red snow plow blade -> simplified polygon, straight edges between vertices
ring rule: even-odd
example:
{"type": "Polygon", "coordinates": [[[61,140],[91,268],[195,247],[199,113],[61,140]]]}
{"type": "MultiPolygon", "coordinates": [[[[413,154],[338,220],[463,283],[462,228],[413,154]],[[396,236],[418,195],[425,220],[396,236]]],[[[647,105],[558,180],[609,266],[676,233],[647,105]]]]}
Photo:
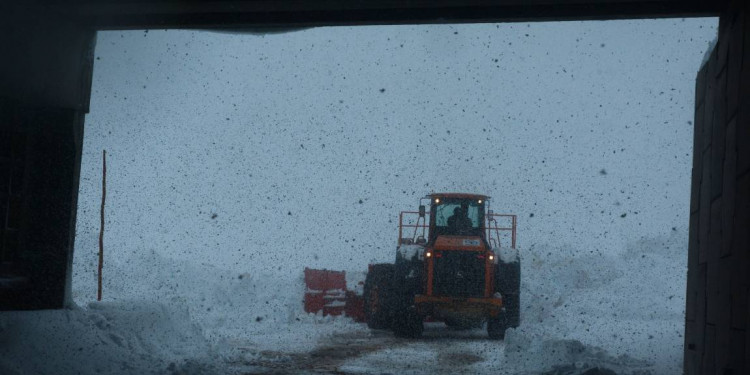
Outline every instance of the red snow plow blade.
{"type": "Polygon", "coordinates": [[[304,306],[305,312],[312,313],[317,313],[322,312],[323,316],[334,316],[345,315],[352,318],[358,322],[364,322],[364,298],[353,291],[347,290],[345,271],[318,270],[316,269],[304,268],[304,277],[306,288],[304,298],[304,306]]]}

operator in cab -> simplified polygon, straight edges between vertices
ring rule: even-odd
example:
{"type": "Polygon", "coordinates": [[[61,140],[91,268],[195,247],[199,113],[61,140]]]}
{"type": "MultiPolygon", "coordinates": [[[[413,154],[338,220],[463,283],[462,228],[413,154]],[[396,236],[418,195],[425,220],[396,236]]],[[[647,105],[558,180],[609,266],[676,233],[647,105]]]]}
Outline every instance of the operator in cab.
{"type": "Polygon", "coordinates": [[[468,207],[456,207],[452,216],[447,219],[447,225],[453,233],[458,234],[463,234],[469,230],[473,225],[471,220],[468,216],[468,207]]]}

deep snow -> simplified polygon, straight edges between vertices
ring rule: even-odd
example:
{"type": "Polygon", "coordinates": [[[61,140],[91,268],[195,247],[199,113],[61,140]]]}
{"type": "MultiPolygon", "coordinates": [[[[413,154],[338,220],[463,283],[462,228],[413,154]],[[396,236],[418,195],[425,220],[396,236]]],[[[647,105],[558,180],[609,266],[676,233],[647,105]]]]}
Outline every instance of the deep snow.
{"type": "MultiPolygon", "coordinates": [[[[105,287],[113,302],[91,303],[86,308],[58,311],[0,313],[0,329],[4,340],[0,348],[0,369],[10,374],[50,373],[173,373],[196,374],[261,372],[278,367],[294,369],[294,358],[343,335],[383,347],[343,361],[337,368],[350,373],[538,373],[563,366],[579,366],[579,370],[601,365],[622,374],[679,374],[681,367],[684,307],[683,288],[686,262],[679,260],[685,246],[684,234],[677,231],[672,235],[635,243],[619,256],[578,254],[573,248],[547,246],[522,249],[522,326],[509,332],[504,342],[488,341],[483,330],[453,331],[439,324],[429,324],[425,339],[393,341],[389,333],[372,336],[364,324],[355,323],[345,317],[333,318],[305,314],[302,307],[303,282],[301,277],[287,279],[271,273],[239,274],[207,265],[198,266],[148,253],[129,262],[152,265],[140,269],[112,262],[108,271],[121,277],[110,277],[105,287]]],[[[561,373],[575,374],[574,369],[568,369],[561,373]]]]}
{"type": "Polygon", "coordinates": [[[87,116],[74,264],[73,297],[79,308],[62,311],[0,313],[0,373],[211,373],[264,371],[273,363],[287,363],[330,341],[367,340],[389,346],[336,362],[342,371],[432,373],[453,362],[455,372],[536,373],[560,366],[605,366],[624,373],[680,374],[681,367],[694,74],[717,26],[714,19],[529,24],[408,26],[313,29],[290,34],[255,36],[183,31],[100,32],[98,40],[91,113],[87,116]],[[390,261],[395,256],[398,210],[415,210],[418,198],[432,191],[466,191],[490,194],[494,211],[519,213],[519,246],[523,264],[522,328],[509,332],[504,343],[485,341],[483,331],[430,333],[438,338],[399,343],[351,321],[303,314],[303,266],[348,270],[355,282],[370,262],[390,261]],[[108,190],[104,302],[94,304],[102,148],[108,150],[108,190]]]}
{"type": "Polygon", "coordinates": [[[136,303],[93,303],[84,308],[65,310],[22,312],[3,312],[0,316],[0,373],[9,375],[42,374],[120,374],[211,373],[217,368],[212,348],[205,339],[200,329],[189,318],[184,310],[159,304],[140,301],[136,303]]]}

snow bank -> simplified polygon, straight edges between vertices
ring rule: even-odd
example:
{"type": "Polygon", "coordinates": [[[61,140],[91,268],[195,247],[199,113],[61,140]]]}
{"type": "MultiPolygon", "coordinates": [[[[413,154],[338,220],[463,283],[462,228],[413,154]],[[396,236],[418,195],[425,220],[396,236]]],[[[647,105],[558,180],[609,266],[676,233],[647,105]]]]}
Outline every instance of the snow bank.
{"type": "Polygon", "coordinates": [[[583,374],[594,368],[611,370],[620,375],[650,374],[653,367],[650,362],[633,358],[625,354],[617,356],[612,355],[602,348],[586,345],[577,340],[548,339],[538,340],[530,340],[512,329],[506,338],[506,346],[503,359],[504,373],[512,374],[526,373],[563,374],[570,375],[583,374]]]}
{"type": "MultiPolygon", "coordinates": [[[[303,305],[304,286],[301,271],[295,276],[267,271],[236,273],[205,264],[198,264],[166,258],[150,250],[126,257],[110,256],[105,268],[104,303],[87,303],[96,284],[92,275],[80,275],[86,282],[75,283],[75,299],[78,304],[86,307],[67,310],[0,313],[0,374],[139,374],[143,373],[168,374],[208,374],[232,372],[252,372],[255,368],[249,365],[270,352],[297,353],[306,352],[328,337],[347,332],[367,330],[365,325],[356,323],[345,317],[326,317],[304,313],[303,305]]],[[[363,272],[353,272],[347,281],[356,284],[363,278],[363,272]]]]}
{"type": "MultiPolygon", "coordinates": [[[[164,257],[153,250],[123,256],[110,256],[105,268],[104,300],[122,301],[137,300],[156,302],[164,301],[188,315],[191,322],[200,328],[206,342],[216,354],[216,362],[233,364],[237,371],[253,371],[252,367],[243,366],[271,352],[297,353],[306,352],[318,345],[319,341],[340,333],[367,329],[364,325],[356,323],[345,317],[326,317],[305,313],[303,304],[304,286],[302,270],[259,269],[251,267],[245,272],[239,273],[227,270],[208,264],[199,264],[164,257]]],[[[74,285],[76,302],[83,305],[92,295],[95,278],[93,274],[79,275],[78,283],[74,285]]],[[[356,287],[364,278],[364,272],[347,272],[347,284],[356,287]]]]}
{"type": "MultiPolygon", "coordinates": [[[[536,373],[549,371],[567,373],[598,367],[611,369],[620,374],[636,373],[677,374],[681,372],[684,314],[684,288],[686,269],[686,233],[676,229],[670,235],[640,240],[614,254],[564,245],[548,246],[535,245],[519,251],[522,262],[522,326],[509,332],[504,344],[486,340],[486,333],[480,332],[467,341],[455,340],[445,344],[461,350],[453,354],[462,358],[474,353],[482,358],[472,368],[481,373],[536,373]]],[[[232,364],[242,371],[254,371],[252,365],[272,353],[306,353],[328,338],[348,332],[366,332],[367,328],[344,317],[324,317],[304,313],[302,302],[304,287],[301,270],[250,268],[241,274],[206,264],[196,264],[164,257],[151,250],[124,258],[110,257],[105,270],[105,299],[117,301],[113,306],[128,306],[126,301],[136,299],[147,301],[146,306],[161,301],[199,326],[206,344],[220,357],[219,362],[232,364]]],[[[419,374],[422,369],[408,369],[415,356],[413,344],[406,347],[375,353],[349,363],[345,368],[354,372],[367,372],[375,364],[419,374]]],[[[165,354],[155,352],[152,356],[187,360],[192,349],[179,346],[187,340],[166,337],[158,346],[168,348],[165,354]]],[[[365,276],[360,270],[347,270],[347,284],[354,286],[365,276]]],[[[94,284],[91,276],[88,282],[78,284],[76,299],[83,304],[84,288],[94,284]]],[[[446,350],[425,342],[437,359],[446,350]]],[[[93,305],[87,311],[67,314],[104,315],[93,305]]],[[[167,328],[163,335],[170,335],[173,319],[163,321],[167,328]]],[[[111,341],[106,331],[94,334],[111,341]]],[[[161,369],[171,360],[159,359],[161,369]]],[[[122,341],[130,343],[129,331],[122,341]]],[[[95,370],[84,366],[83,374],[95,370]]]]}
{"type": "Polygon", "coordinates": [[[200,328],[193,324],[185,310],[157,303],[91,303],[87,309],[79,309],[0,313],[0,373],[7,374],[211,374],[218,370],[213,363],[214,353],[204,337],[200,328]]]}
{"type": "Polygon", "coordinates": [[[508,331],[504,363],[514,365],[517,371],[547,370],[576,363],[609,368],[620,374],[640,371],[645,368],[656,374],[679,374],[682,370],[687,236],[674,230],[671,236],[643,239],[629,246],[619,254],[607,255],[592,249],[583,250],[562,246],[536,246],[523,252],[522,273],[522,325],[517,329],[508,331]]]}
{"type": "MultiPolygon", "coordinates": [[[[573,373],[596,367],[608,368],[622,374],[636,373],[677,374],[681,372],[684,313],[684,289],[686,266],[686,234],[676,229],[669,235],[639,241],[614,254],[562,245],[552,246],[535,245],[519,251],[522,261],[522,326],[509,332],[504,344],[486,340],[486,333],[481,332],[467,341],[454,340],[448,344],[462,350],[453,354],[463,358],[473,352],[482,358],[472,368],[481,373],[535,373],[546,372],[573,373]]],[[[206,264],[197,264],[163,257],[154,252],[145,252],[122,259],[111,257],[106,269],[105,298],[117,301],[113,306],[128,306],[127,300],[161,301],[170,304],[170,311],[184,312],[181,319],[199,325],[204,338],[203,345],[210,346],[221,362],[231,364],[241,371],[254,371],[252,365],[272,353],[306,353],[328,338],[348,332],[366,332],[367,328],[344,317],[324,317],[304,313],[302,302],[304,287],[301,270],[249,269],[241,274],[206,264]]],[[[354,372],[366,372],[378,363],[409,372],[420,373],[421,369],[408,369],[414,358],[414,346],[374,353],[349,363],[345,368],[354,372]],[[403,367],[397,359],[403,357],[403,367]]],[[[192,350],[179,345],[189,340],[169,338],[173,319],[162,322],[167,326],[163,342],[155,345],[169,349],[167,353],[155,352],[154,357],[181,358],[184,364],[192,350]]],[[[353,286],[363,279],[364,273],[347,270],[347,283],[353,286]]],[[[67,313],[103,315],[93,304],[86,312],[67,313]]],[[[427,344],[438,358],[445,350],[427,344]]],[[[80,304],[83,299],[83,282],[76,291],[80,304]]],[[[95,334],[110,340],[106,330],[95,334]]],[[[131,331],[119,341],[130,342],[131,331]]],[[[159,359],[160,366],[168,365],[171,360],[159,359]]],[[[83,374],[95,369],[84,366],[83,374]]]]}
{"type": "MultiPolygon", "coordinates": [[[[287,323],[304,314],[302,300],[304,289],[301,270],[284,270],[298,272],[286,273],[273,269],[249,269],[242,273],[225,270],[210,264],[199,264],[165,257],[154,251],[144,251],[140,253],[121,256],[111,254],[104,270],[104,299],[116,301],[125,300],[164,301],[180,306],[187,310],[196,322],[208,327],[225,324],[243,325],[255,321],[272,321],[276,323],[287,323]]],[[[94,273],[87,275],[82,275],[74,286],[74,297],[77,303],[84,304],[92,298],[96,282],[94,273]]]]}

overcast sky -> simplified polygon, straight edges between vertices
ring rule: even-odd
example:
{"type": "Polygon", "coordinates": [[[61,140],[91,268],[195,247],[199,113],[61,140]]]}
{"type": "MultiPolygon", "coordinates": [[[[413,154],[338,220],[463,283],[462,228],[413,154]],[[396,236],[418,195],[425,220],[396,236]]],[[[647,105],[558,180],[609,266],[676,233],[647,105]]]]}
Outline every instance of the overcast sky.
{"type": "Polygon", "coordinates": [[[297,275],[303,266],[364,270],[368,262],[394,260],[399,210],[416,210],[419,198],[430,192],[455,191],[490,194],[494,211],[519,214],[519,245],[522,250],[542,246],[564,246],[589,251],[616,252],[638,239],[680,231],[687,237],[695,74],[716,31],[716,19],[672,19],[635,21],[317,28],[293,33],[260,36],[191,31],[115,31],[98,33],[91,111],[86,119],[76,244],[76,268],[91,268],[97,248],[102,149],[108,150],[107,261],[125,261],[151,249],[169,257],[212,264],[241,272],[282,267],[279,271],[297,275]]]}

